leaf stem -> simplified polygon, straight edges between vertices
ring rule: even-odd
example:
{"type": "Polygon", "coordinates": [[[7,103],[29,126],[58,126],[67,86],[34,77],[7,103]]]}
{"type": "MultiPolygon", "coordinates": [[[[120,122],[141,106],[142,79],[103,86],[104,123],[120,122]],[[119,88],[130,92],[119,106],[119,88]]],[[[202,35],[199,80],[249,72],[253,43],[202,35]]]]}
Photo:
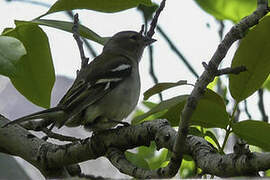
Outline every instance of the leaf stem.
{"type": "Polygon", "coordinates": [[[220,150],[220,152],[224,153],[224,149],[229,137],[230,133],[232,132],[231,129],[231,124],[233,123],[235,114],[237,110],[238,104],[238,102],[235,102],[233,109],[233,110],[229,123],[228,127],[227,127],[225,136],[222,146],[220,150]]]}

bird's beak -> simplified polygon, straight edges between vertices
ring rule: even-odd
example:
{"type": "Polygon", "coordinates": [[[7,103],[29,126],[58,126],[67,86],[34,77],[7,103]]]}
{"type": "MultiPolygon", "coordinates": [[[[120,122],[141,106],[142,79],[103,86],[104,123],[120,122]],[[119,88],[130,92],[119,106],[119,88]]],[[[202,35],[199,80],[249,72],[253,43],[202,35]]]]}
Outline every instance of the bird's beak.
{"type": "Polygon", "coordinates": [[[144,37],[144,42],[145,46],[147,46],[155,42],[156,41],[158,40],[147,37],[144,37]]]}

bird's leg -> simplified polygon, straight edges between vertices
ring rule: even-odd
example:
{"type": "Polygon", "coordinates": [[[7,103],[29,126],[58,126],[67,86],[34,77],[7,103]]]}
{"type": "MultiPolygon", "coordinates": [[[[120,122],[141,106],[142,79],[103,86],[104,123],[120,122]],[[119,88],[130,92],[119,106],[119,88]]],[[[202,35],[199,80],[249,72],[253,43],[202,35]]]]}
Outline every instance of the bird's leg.
{"type": "Polygon", "coordinates": [[[81,141],[81,139],[75,137],[67,136],[52,132],[50,128],[52,127],[48,128],[50,129],[46,128],[43,128],[42,131],[47,135],[42,138],[43,139],[46,141],[49,137],[50,138],[56,139],[62,141],[71,141],[69,142],[81,141]]]}

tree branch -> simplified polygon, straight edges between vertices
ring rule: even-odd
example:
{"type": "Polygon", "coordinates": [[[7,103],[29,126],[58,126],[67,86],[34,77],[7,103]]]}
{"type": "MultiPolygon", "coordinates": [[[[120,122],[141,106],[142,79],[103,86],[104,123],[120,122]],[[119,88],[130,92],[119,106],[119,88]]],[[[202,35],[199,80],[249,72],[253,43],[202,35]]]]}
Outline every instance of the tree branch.
{"type": "Polygon", "coordinates": [[[204,61],[202,64],[206,71],[208,71],[209,74],[213,73],[215,75],[213,76],[218,76],[230,74],[236,74],[236,75],[242,72],[247,71],[247,68],[244,66],[240,66],[233,68],[225,68],[217,70],[209,67],[204,61]]]}
{"type": "MultiPolygon", "coordinates": [[[[155,141],[157,149],[166,148],[172,151],[178,133],[171,127],[167,120],[158,119],[153,121],[148,121],[138,125],[125,127],[121,127],[96,134],[91,137],[78,142],[69,143],[64,145],[58,145],[47,142],[33,135],[19,125],[5,127],[0,129],[0,149],[8,149],[9,154],[19,156],[29,162],[40,170],[43,175],[47,178],[51,178],[68,177],[74,175],[82,175],[79,167],[77,163],[97,158],[105,155],[121,172],[137,178],[159,178],[163,177],[162,168],[155,170],[147,170],[133,165],[125,159],[123,152],[127,150],[140,146],[149,146],[151,141],[155,141]]],[[[222,177],[243,176],[248,175],[252,172],[256,172],[266,170],[270,168],[270,153],[264,153],[236,154],[220,155],[216,149],[212,145],[202,138],[190,135],[188,135],[186,143],[183,147],[183,153],[191,156],[202,170],[207,173],[222,177]]],[[[5,117],[0,117],[0,127],[9,121],[5,117]]]]}
{"type": "MultiPolygon", "coordinates": [[[[89,40],[88,42],[85,38],[81,37],[82,40],[85,45],[92,56],[93,57],[95,58],[97,55],[96,51],[94,49],[89,42],[89,40]]],[[[74,15],[73,11],[69,10],[71,11],[65,11],[68,16],[73,20],[74,15]]]]}
{"type": "Polygon", "coordinates": [[[247,100],[244,100],[244,108],[245,112],[249,119],[252,119],[251,115],[248,110],[247,104],[247,100]]]}
{"type": "MultiPolygon", "coordinates": [[[[209,71],[205,70],[196,83],[194,88],[185,105],[181,115],[181,119],[179,122],[179,126],[177,138],[174,145],[172,153],[172,157],[169,164],[166,168],[164,172],[164,176],[167,177],[172,175],[170,171],[170,167],[180,167],[182,160],[184,151],[183,148],[186,143],[186,137],[187,137],[190,120],[197,106],[199,100],[202,96],[204,91],[209,83],[213,81],[215,77],[215,73],[209,73],[209,71]]],[[[242,19],[238,24],[234,25],[231,29],[226,35],[219,45],[216,51],[209,62],[208,66],[214,71],[211,72],[216,72],[219,65],[227,53],[232,44],[239,39],[243,38],[247,30],[251,27],[257,24],[261,18],[267,14],[269,10],[268,7],[268,0],[257,0],[257,9],[250,15],[242,19]]]]}
{"type": "MultiPolygon", "coordinates": [[[[58,146],[38,138],[19,125],[15,125],[11,126],[7,126],[6,128],[0,128],[0,151],[2,147],[10,153],[7,154],[18,156],[22,158],[30,163],[38,169],[39,169],[42,174],[46,177],[54,178],[57,177],[69,177],[70,175],[68,169],[69,165],[65,166],[59,166],[55,169],[50,167],[46,161],[46,149],[54,149],[58,146]]],[[[0,126],[2,127],[5,123],[11,122],[1,115],[0,120],[0,126]]],[[[76,165],[70,165],[70,169],[75,169],[71,167],[74,167],[80,168],[76,165]]],[[[78,173],[81,169],[76,169],[78,173]]]]}
{"type": "Polygon", "coordinates": [[[153,34],[154,36],[155,30],[155,29],[157,25],[158,18],[160,14],[164,8],[165,6],[166,0],[162,0],[162,1],[154,16],[155,17],[151,20],[153,21],[151,22],[149,31],[146,33],[146,36],[152,38],[153,34]]]}
{"type": "MultiPolygon", "coordinates": [[[[158,79],[155,73],[154,69],[154,65],[153,50],[153,46],[150,45],[148,48],[149,54],[150,67],[149,72],[155,84],[159,83],[158,82],[158,79]]],[[[161,102],[163,99],[163,97],[161,92],[159,93],[158,94],[161,102]]]]}
{"type": "MultiPolygon", "coordinates": [[[[153,51],[153,47],[151,44],[148,48],[149,56],[150,67],[149,68],[149,73],[153,80],[156,85],[159,82],[154,70],[154,64],[153,51]]],[[[147,16],[145,16],[144,12],[145,13],[142,9],[143,14],[144,14],[143,19],[144,17],[145,29],[148,29],[147,22],[147,16]]],[[[162,93],[161,93],[158,94],[161,102],[163,99],[162,93]]],[[[143,29],[142,27],[142,31],[143,33],[143,29]]]]}
{"type": "Polygon", "coordinates": [[[79,32],[79,23],[78,14],[75,14],[74,17],[74,24],[72,29],[73,33],[73,36],[76,41],[80,52],[81,60],[81,69],[84,69],[88,63],[89,62],[89,58],[86,58],[85,55],[83,47],[83,43],[80,37],[79,32]]]}

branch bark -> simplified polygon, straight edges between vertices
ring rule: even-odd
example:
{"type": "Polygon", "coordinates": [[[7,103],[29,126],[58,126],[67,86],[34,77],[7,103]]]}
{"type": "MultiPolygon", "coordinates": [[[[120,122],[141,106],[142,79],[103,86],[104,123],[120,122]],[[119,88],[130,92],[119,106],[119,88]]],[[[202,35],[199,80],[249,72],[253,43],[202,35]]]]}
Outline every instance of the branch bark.
{"type": "MultiPolygon", "coordinates": [[[[77,142],[69,143],[65,145],[58,145],[47,142],[37,137],[18,125],[10,126],[0,129],[0,150],[5,153],[19,156],[29,162],[41,171],[46,178],[54,178],[67,177],[77,175],[81,175],[81,171],[77,163],[97,158],[105,155],[121,172],[137,178],[158,178],[162,177],[162,168],[155,170],[147,170],[135,166],[125,159],[124,151],[140,146],[149,146],[151,141],[155,141],[158,149],[163,148],[168,148],[171,152],[178,133],[171,127],[167,120],[157,119],[159,120],[149,121],[135,126],[121,127],[96,134],[89,138],[77,142]]],[[[244,175],[248,175],[252,172],[256,172],[266,170],[270,168],[270,153],[252,153],[240,155],[236,154],[220,155],[212,145],[202,138],[190,135],[188,135],[186,143],[183,149],[184,154],[188,154],[194,159],[198,166],[203,172],[222,177],[228,177],[244,175]]],[[[0,127],[9,121],[2,116],[0,119],[0,127]]]]}

